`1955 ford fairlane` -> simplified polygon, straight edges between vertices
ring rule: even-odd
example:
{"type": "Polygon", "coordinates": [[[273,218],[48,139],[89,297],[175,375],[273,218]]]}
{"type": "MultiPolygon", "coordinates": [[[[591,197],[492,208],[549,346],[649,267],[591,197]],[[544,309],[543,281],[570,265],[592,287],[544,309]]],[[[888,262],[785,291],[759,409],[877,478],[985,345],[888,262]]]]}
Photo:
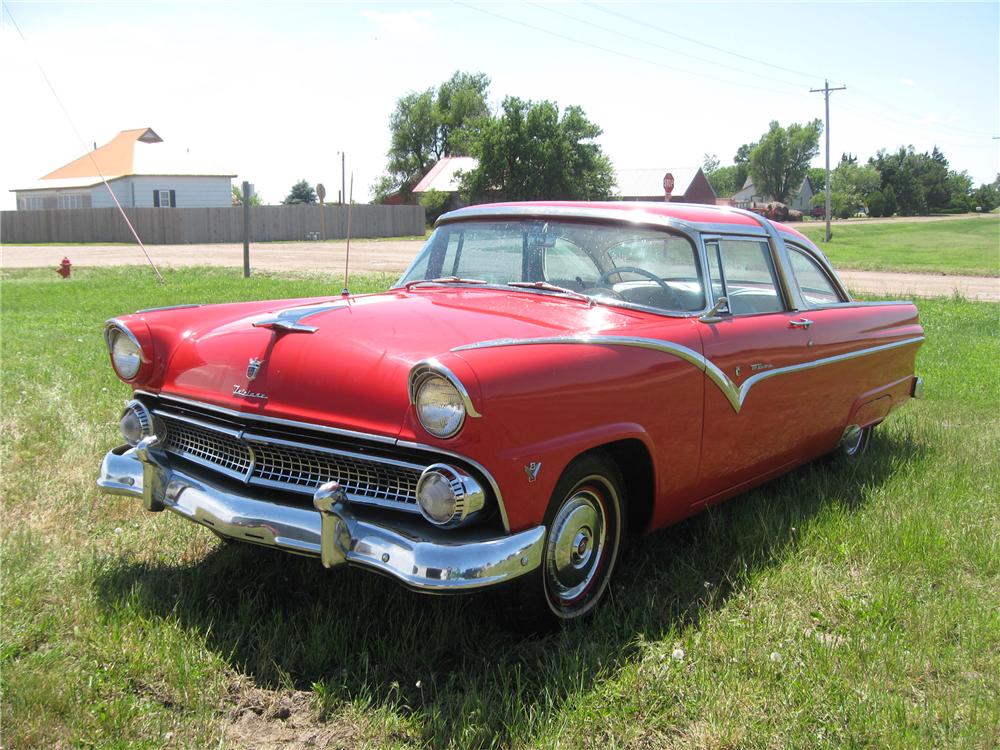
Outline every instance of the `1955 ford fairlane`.
{"type": "Polygon", "coordinates": [[[670,203],[548,203],[477,205],[446,214],[401,280],[385,293],[147,310],[108,321],[106,339],[115,373],[135,390],[120,419],[124,444],[105,455],[98,484],[108,493],[139,498],[150,512],[168,509],[227,538],[318,557],[327,568],[353,564],[390,577],[425,592],[463,592],[501,584],[512,611],[552,624],[585,616],[602,600],[629,534],[661,528],[832,451],[854,461],[864,452],[874,427],[922,389],[913,364],[924,335],[911,302],[854,302],[821,251],[795,230],[741,210],[670,203]]]}

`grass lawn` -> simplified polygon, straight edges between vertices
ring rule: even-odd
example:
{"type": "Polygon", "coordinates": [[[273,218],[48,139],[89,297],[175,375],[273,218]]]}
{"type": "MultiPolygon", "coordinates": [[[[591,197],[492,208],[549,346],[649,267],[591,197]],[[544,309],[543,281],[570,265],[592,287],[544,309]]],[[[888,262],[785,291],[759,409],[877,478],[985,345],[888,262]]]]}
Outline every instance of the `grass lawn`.
{"type": "Polygon", "coordinates": [[[888,222],[880,224],[836,224],[832,226],[832,241],[825,244],[825,224],[819,222],[794,225],[820,247],[836,267],[865,270],[988,276],[1000,276],[1000,220],[984,217],[934,222],[888,222]]]}
{"type": "MultiPolygon", "coordinates": [[[[628,556],[610,600],[592,623],[541,639],[521,639],[492,624],[483,597],[435,598],[409,593],[386,579],[352,570],[328,573],[318,562],[221,542],[170,513],[147,514],[136,501],[99,495],[93,483],[104,451],[118,444],[116,417],[130,390],[113,376],[101,338],[102,321],[114,314],[152,305],[336,293],[340,279],[257,276],[245,283],[234,270],[167,270],[165,286],[139,268],[82,270],[65,282],[47,270],[4,272],[2,290],[2,616],[0,642],[4,747],[273,747],[288,739],[321,747],[840,748],[993,748],[1000,742],[1000,428],[998,306],[951,299],[919,302],[928,340],[917,360],[929,397],[896,413],[877,432],[867,460],[859,466],[813,464],[671,529],[641,540],[628,556]]],[[[388,277],[353,277],[356,289],[385,286],[388,277]]],[[[962,233],[951,223],[915,227],[921,232],[962,233]]]]}

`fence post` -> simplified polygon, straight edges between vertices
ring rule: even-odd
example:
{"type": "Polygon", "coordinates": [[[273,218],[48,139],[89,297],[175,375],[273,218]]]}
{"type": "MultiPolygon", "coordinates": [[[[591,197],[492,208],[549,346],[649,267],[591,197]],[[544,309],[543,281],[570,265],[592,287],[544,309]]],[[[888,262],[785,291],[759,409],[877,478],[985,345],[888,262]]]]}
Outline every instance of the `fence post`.
{"type": "Polygon", "coordinates": [[[244,278],[249,278],[250,274],[250,257],[249,253],[250,233],[250,183],[244,180],[242,184],[243,204],[243,274],[244,278]]]}

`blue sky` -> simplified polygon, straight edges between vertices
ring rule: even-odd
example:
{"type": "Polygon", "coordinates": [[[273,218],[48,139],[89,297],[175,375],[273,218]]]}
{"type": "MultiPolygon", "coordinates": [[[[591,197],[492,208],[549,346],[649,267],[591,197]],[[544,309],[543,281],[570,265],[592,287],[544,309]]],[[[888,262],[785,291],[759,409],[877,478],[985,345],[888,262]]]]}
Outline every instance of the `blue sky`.
{"type": "Polygon", "coordinates": [[[424,3],[5,3],[27,40],[24,44],[4,11],[0,37],[0,62],[7,116],[0,119],[0,208],[13,208],[12,188],[29,183],[85,151],[35,65],[40,62],[87,145],[109,141],[121,129],[151,126],[165,139],[253,182],[266,201],[278,202],[298,178],[324,182],[335,196],[343,150],[357,199],[363,200],[384,166],[390,112],[401,94],[437,85],[457,69],[484,72],[492,79],[490,97],[496,107],[506,94],[578,105],[605,131],[599,142],[619,168],[696,166],[707,152],[728,163],[740,144],[758,139],[772,119],[798,123],[823,115],[823,97],[807,92],[827,79],[848,88],[831,96],[833,159],[848,150],[866,159],[879,149],[911,144],[921,151],[939,145],[956,170],[967,170],[978,183],[993,180],[1000,166],[1000,50],[999,3],[760,4],[742,3],[480,3],[458,2],[424,3]]]}

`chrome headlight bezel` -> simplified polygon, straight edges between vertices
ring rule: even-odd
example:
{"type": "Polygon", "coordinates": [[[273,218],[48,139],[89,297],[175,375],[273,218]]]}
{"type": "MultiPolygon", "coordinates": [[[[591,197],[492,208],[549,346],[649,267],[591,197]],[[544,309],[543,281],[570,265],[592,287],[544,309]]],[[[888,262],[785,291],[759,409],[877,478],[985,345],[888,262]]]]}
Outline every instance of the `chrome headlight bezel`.
{"type": "Polygon", "coordinates": [[[480,484],[470,475],[458,468],[447,464],[437,463],[428,466],[422,473],[416,487],[417,504],[421,514],[429,523],[442,528],[452,528],[466,523],[486,505],[486,494],[480,484]],[[425,506],[428,487],[432,482],[436,482],[438,487],[444,486],[451,493],[450,506],[445,512],[436,515],[425,506]]]}
{"type": "Polygon", "coordinates": [[[119,423],[119,430],[122,437],[131,447],[135,447],[142,439],[162,432],[162,421],[154,416],[143,402],[133,399],[127,403],[122,412],[119,423]],[[126,419],[132,419],[137,429],[137,435],[130,435],[126,423],[126,419]]]}
{"type": "Polygon", "coordinates": [[[127,382],[135,381],[142,369],[143,364],[147,363],[149,359],[135,334],[123,324],[116,321],[111,321],[105,327],[105,341],[111,358],[112,366],[119,378],[127,382]]]}
{"type": "Polygon", "coordinates": [[[453,437],[461,431],[467,417],[477,418],[481,416],[473,405],[467,389],[454,373],[435,359],[428,359],[418,363],[411,369],[409,379],[409,398],[421,427],[429,434],[437,438],[446,439],[453,437]],[[444,395],[449,403],[443,406],[439,403],[438,408],[451,408],[454,418],[448,419],[442,424],[440,418],[434,420],[427,410],[433,405],[426,402],[431,396],[431,389],[436,389],[438,397],[444,395]]]}

